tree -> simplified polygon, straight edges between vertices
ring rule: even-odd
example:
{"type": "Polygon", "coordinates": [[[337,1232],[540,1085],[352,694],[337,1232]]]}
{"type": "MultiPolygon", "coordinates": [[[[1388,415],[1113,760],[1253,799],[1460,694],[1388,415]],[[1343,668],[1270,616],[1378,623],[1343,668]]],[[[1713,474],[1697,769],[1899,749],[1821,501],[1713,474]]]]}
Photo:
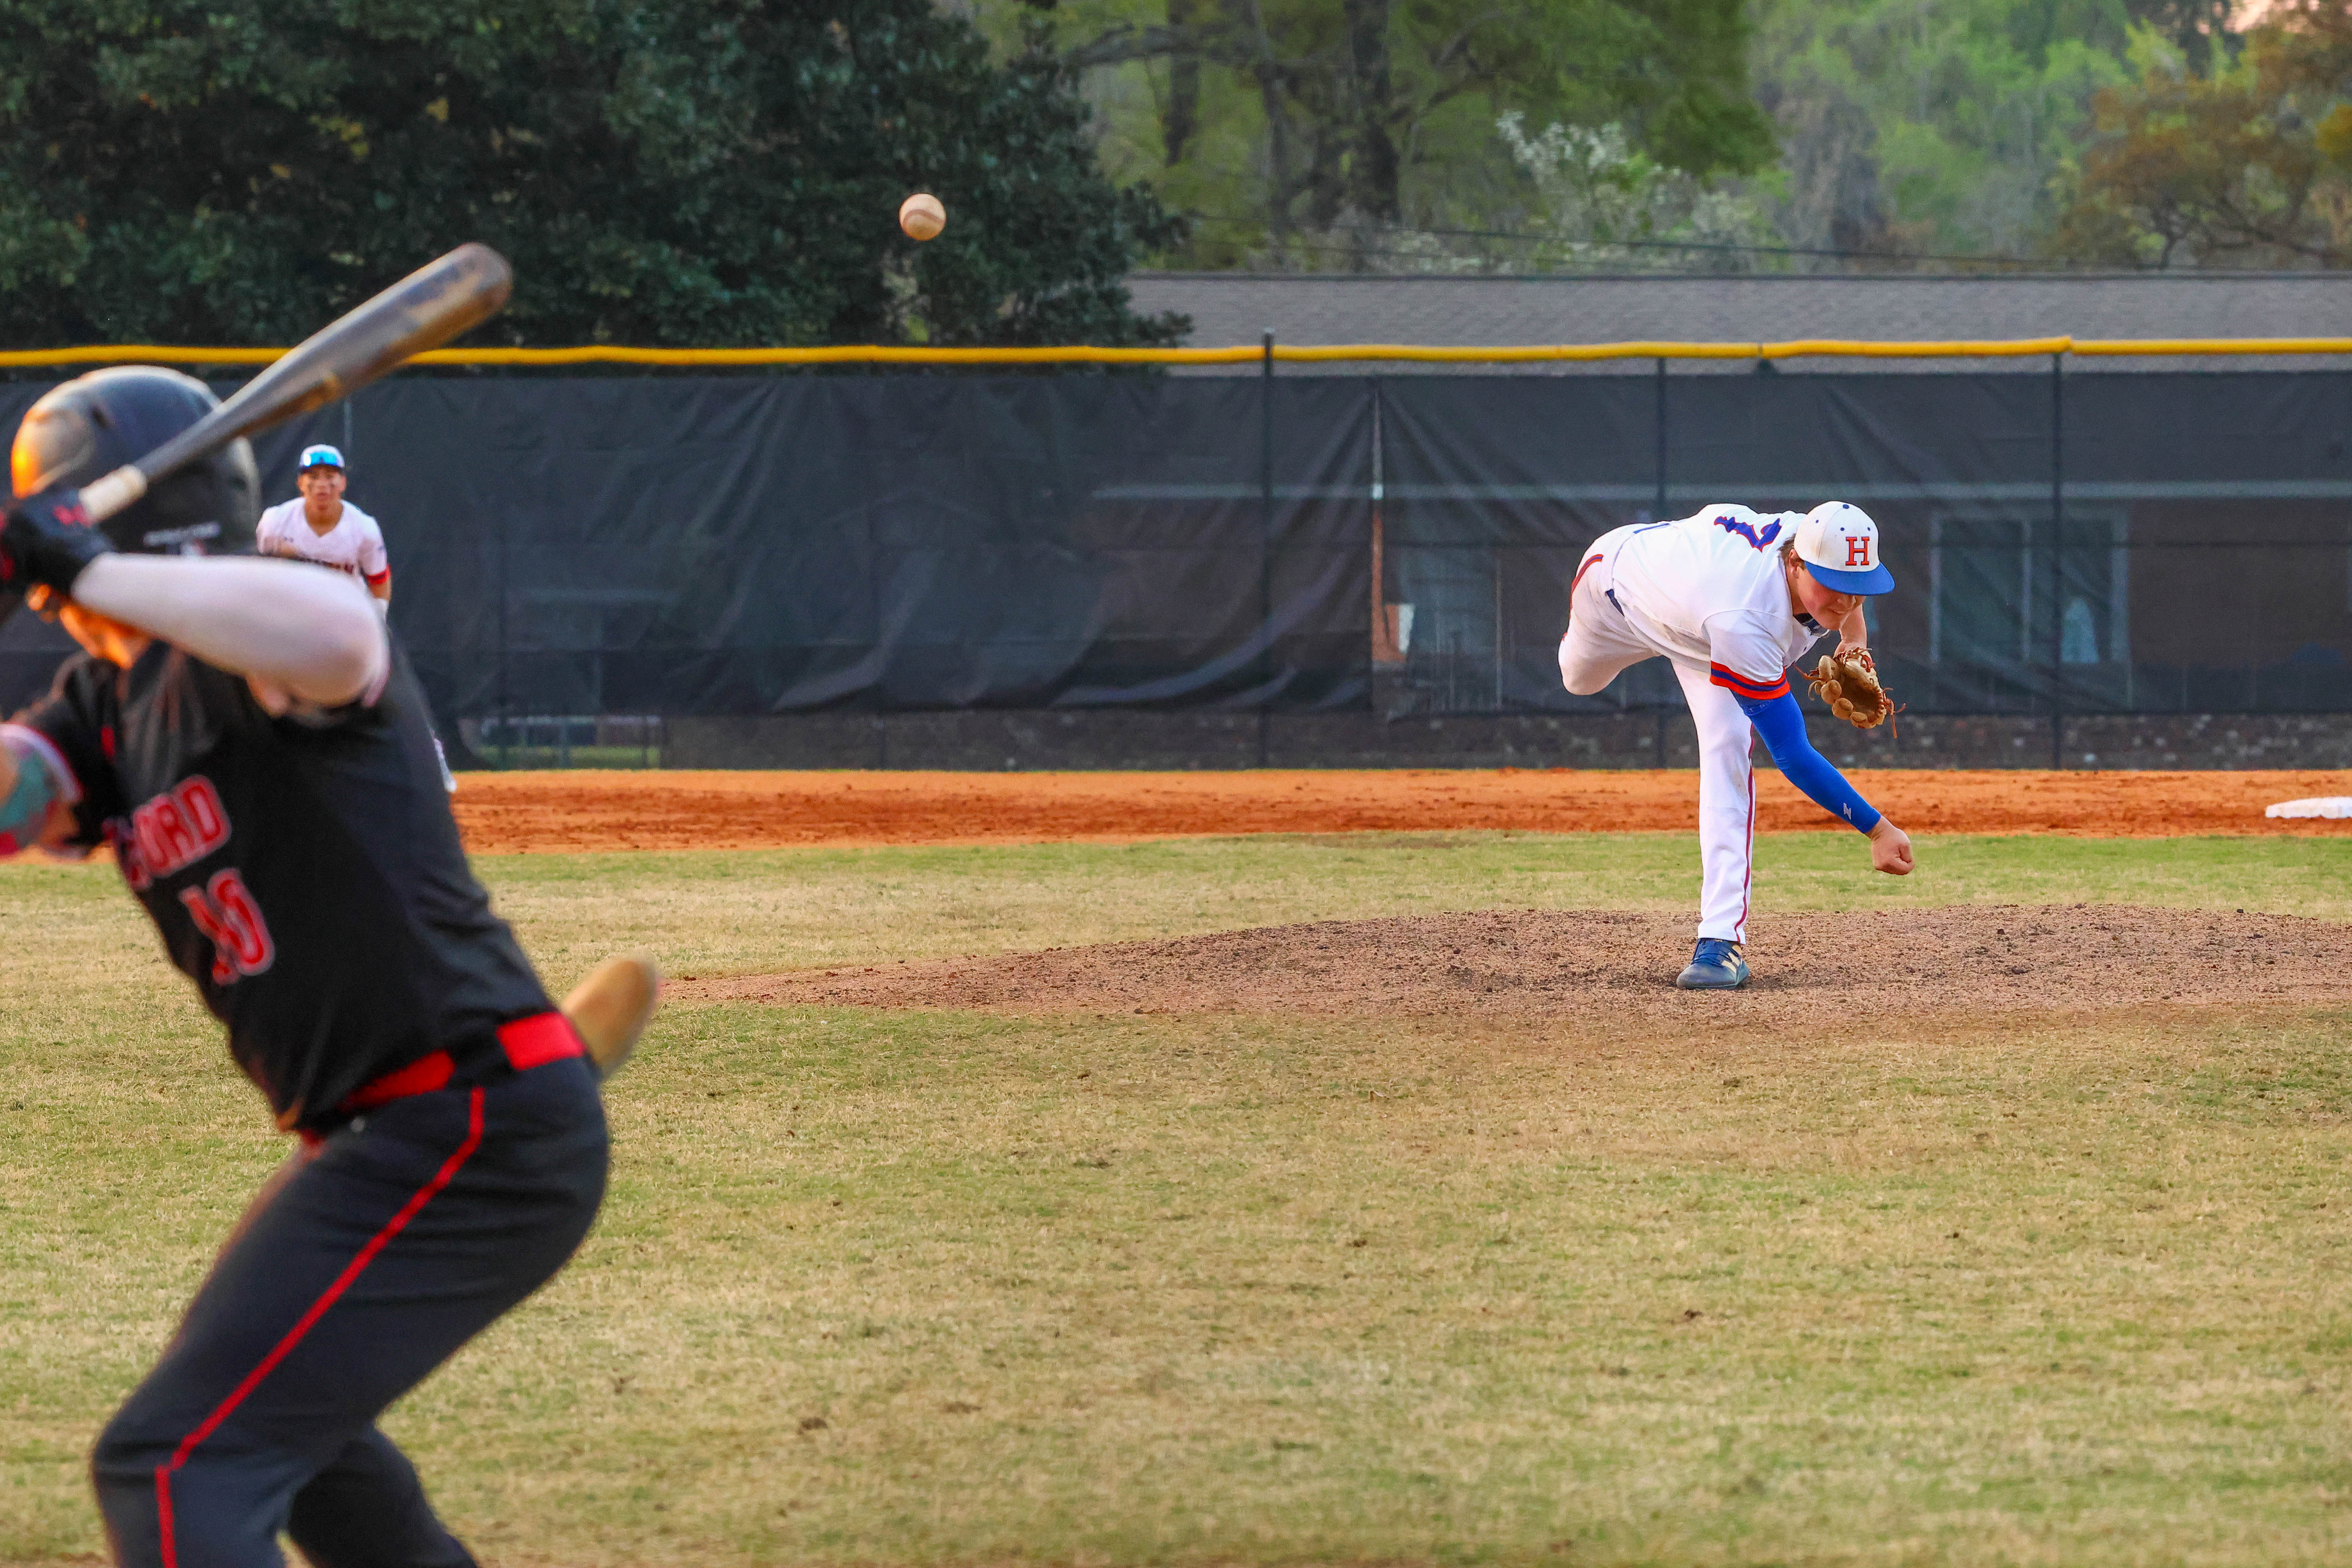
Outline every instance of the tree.
{"type": "Polygon", "coordinates": [[[2068,255],[2105,264],[2160,268],[2183,266],[2352,267],[2352,11],[2316,0],[2299,0],[2248,31],[2235,59],[2221,49],[2207,51],[2202,68],[2169,37],[2147,28],[2134,40],[2138,79],[2100,96],[2094,141],[2071,174],[2068,201],[2056,230],[2057,246],[2068,255]]]}
{"type": "Polygon", "coordinates": [[[2215,47],[2234,48],[2236,36],[2231,26],[2243,0],[2126,0],[2131,21],[2144,25],[2174,43],[2183,53],[2194,53],[2215,47]]]}
{"type": "Polygon", "coordinates": [[[2095,92],[2123,79],[2131,17],[2124,0],[1762,0],[1754,70],[1759,99],[1775,121],[1785,151],[1776,189],[1761,193],[1787,245],[1879,257],[1901,265],[1904,256],[2030,255],[2052,220],[2051,182],[2087,126],[2095,92]]]}
{"type": "Polygon", "coordinates": [[[783,0],[0,0],[0,339],[23,345],[131,340],[234,344],[288,342],[452,243],[479,237],[508,252],[519,276],[514,304],[484,332],[494,342],[721,345],[911,340],[950,344],[1171,342],[1181,323],[1135,318],[1120,281],[1139,254],[1174,243],[1181,228],[1145,189],[1116,187],[1097,170],[1070,72],[1034,37],[997,65],[975,28],[918,0],[845,0],[822,8],[783,0]],[[947,235],[919,248],[895,229],[898,201],[919,187],[940,195],[951,215],[947,235]]]}
{"type": "MultiPolygon", "coordinates": [[[[1085,70],[1104,123],[1104,159],[1119,176],[1148,179],[1165,198],[1199,215],[1204,226],[1185,261],[1216,266],[1249,258],[1331,265],[1326,246],[1339,243],[1355,266],[1400,227],[1516,222],[1534,194],[1496,127],[1503,113],[1589,129],[1612,124],[1661,165],[1695,174],[1758,169],[1771,158],[1770,132],[1745,91],[1746,29],[1738,0],[1062,0],[1054,22],[1068,64],[1085,70]]],[[[996,0],[985,13],[1002,31],[1016,0],[996,0]]]]}
{"type": "Polygon", "coordinates": [[[1633,147],[1622,127],[1612,124],[1592,132],[1555,123],[1538,135],[1528,134],[1516,112],[1504,116],[1497,129],[1537,186],[1547,242],[1527,257],[1528,264],[1583,271],[1752,271],[1772,261],[1776,237],[1751,195],[1664,164],[1633,147]]]}

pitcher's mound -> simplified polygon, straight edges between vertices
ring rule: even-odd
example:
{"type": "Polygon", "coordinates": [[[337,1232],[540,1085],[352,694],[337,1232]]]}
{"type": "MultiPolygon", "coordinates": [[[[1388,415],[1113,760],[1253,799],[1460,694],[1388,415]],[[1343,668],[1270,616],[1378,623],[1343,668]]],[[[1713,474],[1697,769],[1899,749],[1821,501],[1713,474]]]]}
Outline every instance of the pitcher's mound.
{"type": "Polygon", "coordinates": [[[2074,1011],[2137,1005],[2352,1001],[2352,929],[2305,918],[2110,906],[1952,908],[1869,913],[1782,915],[1752,922],[1748,953],[1757,977],[1740,993],[1681,993],[1671,985],[1693,946],[1687,917],[1622,912],[1502,911],[1303,924],[1035,952],[677,982],[674,996],[805,1005],[1100,1012],[1619,1017],[1659,1021],[1724,1017],[1835,1033],[1842,1018],[1939,1013],[2074,1011]]]}

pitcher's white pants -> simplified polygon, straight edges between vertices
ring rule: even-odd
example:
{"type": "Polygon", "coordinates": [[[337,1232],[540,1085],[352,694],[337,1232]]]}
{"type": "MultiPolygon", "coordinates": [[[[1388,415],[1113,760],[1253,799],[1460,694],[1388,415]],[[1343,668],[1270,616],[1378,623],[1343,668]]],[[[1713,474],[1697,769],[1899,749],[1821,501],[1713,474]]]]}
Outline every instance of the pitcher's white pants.
{"type": "Polygon", "coordinates": [[[1571,620],[1558,654],[1564,685],[1573,695],[1596,695],[1626,668],[1651,658],[1665,657],[1673,665],[1696,725],[1700,767],[1699,833],[1703,870],[1698,935],[1744,942],[1750,895],[1755,812],[1752,726],[1728,689],[1712,684],[1706,665],[1690,661],[1643,636],[1609,598],[1615,550],[1633,530],[1629,526],[1604,535],[1585,552],[1571,598],[1571,620]]]}

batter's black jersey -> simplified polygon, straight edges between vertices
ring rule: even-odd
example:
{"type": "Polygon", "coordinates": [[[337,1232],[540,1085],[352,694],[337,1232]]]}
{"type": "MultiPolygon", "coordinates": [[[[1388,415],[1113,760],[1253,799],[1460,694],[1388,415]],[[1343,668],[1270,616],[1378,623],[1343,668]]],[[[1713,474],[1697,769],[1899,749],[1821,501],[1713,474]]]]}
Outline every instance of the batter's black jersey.
{"type": "Polygon", "coordinates": [[[75,843],[110,845],[124,877],[158,927],[167,952],[227,1027],[230,1050],[288,1128],[334,1122],[336,1106],[361,1085],[440,1049],[462,1056],[488,1048],[498,1025],[550,1009],[544,987],[466,864],[420,689],[397,642],[381,697],[330,711],[272,719],[242,679],[158,642],[126,669],[85,655],[68,661],[48,695],[16,718],[52,744],[79,787],[75,843]]]}

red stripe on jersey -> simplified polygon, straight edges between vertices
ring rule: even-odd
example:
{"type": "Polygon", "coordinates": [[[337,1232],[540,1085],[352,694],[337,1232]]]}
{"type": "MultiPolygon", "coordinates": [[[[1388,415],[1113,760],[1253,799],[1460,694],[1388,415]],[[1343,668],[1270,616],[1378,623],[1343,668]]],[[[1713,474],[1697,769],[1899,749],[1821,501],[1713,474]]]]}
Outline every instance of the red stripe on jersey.
{"type": "Polygon", "coordinates": [[[372,574],[363,574],[366,583],[372,586],[381,586],[389,582],[390,574],[388,567],[383,571],[372,574]]]}
{"type": "Polygon", "coordinates": [[[1768,684],[1740,674],[1718,663],[1710,663],[1710,678],[1712,683],[1755,700],[1769,700],[1788,693],[1790,689],[1785,671],[1768,684]]]}
{"type": "Polygon", "coordinates": [[[1571,598],[1592,566],[1601,562],[1604,558],[1603,553],[1596,552],[1585,560],[1580,566],[1571,582],[1571,598]]]}

